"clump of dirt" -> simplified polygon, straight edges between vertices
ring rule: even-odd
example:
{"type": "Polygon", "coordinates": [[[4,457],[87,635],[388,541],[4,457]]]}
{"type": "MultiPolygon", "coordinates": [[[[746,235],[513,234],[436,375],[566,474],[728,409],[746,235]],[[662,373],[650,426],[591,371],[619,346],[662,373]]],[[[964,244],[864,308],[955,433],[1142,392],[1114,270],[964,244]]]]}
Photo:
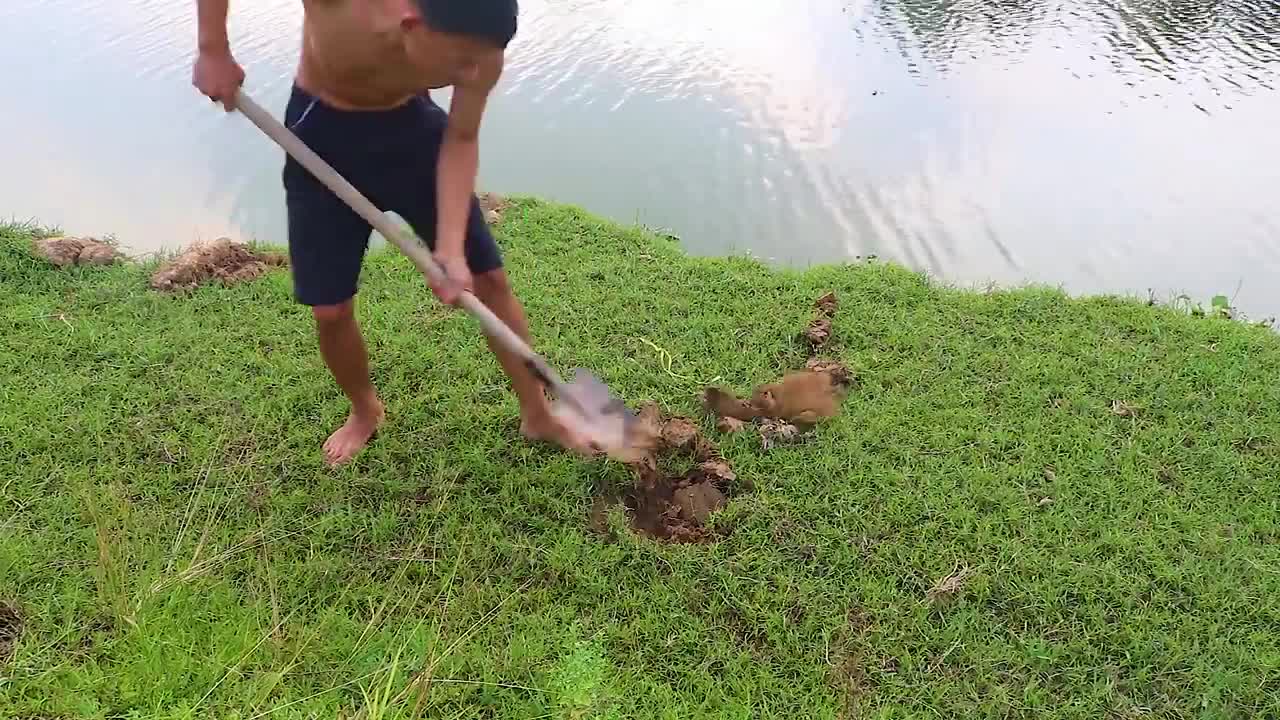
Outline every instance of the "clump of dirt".
{"type": "MultiPolygon", "coordinates": [[[[632,529],[645,535],[674,543],[705,542],[712,538],[705,525],[713,513],[724,508],[732,494],[737,476],[713,444],[704,437],[694,422],[684,417],[665,417],[655,403],[648,403],[640,411],[640,425],[644,432],[655,439],[651,450],[629,465],[636,480],[621,499],[629,511],[632,529]],[[696,464],[684,473],[668,474],[660,465],[671,458],[691,460],[696,464]]],[[[598,503],[592,514],[599,519],[603,509],[598,503]]]]}
{"type": "Polygon", "coordinates": [[[209,243],[196,243],[172,260],[162,265],[152,276],[150,284],[153,289],[164,291],[191,290],[204,283],[217,280],[226,286],[258,278],[272,268],[286,266],[288,261],[285,255],[277,253],[260,253],[227,238],[221,238],[209,243]]]}
{"type": "Polygon", "coordinates": [[[834,316],[838,306],[838,301],[833,291],[819,298],[815,303],[816,314],[814,319],[810,321],[804,334],[812,349],[816,350],[827,344],[832,334],[834,316]]]}
{"type": "Polygon", "coordinates": [[[480,192],[478,196],[481,209],[485,217],[487,223],[491,225],[501,222],[503,212],[509,206],[509,202],[504,198],[496,193],[486,192],[480,192]]]}
{"type": "Polygon", "coordinates": [[[18,640],[23,628],[22,619],[16,608],[7,603],[0,602],[0,665],[4,665],[12,659],[18,640]]]}
{"type": "Polygon", "coordinates": [[[115,248],[100,240],[89,237],[80,237],[58,236],[35,241],[34,248],[37,255],[60,267],[68,267],[74,265],[102,266],[112,264],[124,256],[115,248]]]}
{"type": "MultiPolygon", "coordinates": [[[[763,450],[769,450],[776,445],[800,441],[814,426],[837,415],[855,380],[852,370],[838,361],[811,355],[803,369],[789,371],[778,381],[756,386],[748,398],[741,398],[725,388],[710,386],[703,391],[703,406],[717,421],[717,429],[726,433],[740,432],[753,422],[760,433],[763,450]]],[[[838,302],[834,293],[826,293],[815,302],[817,314],[804,333],[813,352],[828,341],[838,302]]]]}

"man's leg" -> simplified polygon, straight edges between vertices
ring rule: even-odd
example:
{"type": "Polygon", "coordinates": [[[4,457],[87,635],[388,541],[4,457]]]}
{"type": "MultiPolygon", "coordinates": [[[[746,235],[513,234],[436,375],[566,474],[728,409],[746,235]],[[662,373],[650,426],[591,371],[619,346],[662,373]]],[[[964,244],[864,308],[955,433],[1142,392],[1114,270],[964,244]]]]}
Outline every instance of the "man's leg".
{"type": "MultiPolygon", "coordinates": [[[[519,400],[521,416],[521,432],[530,439],[553,442],[579,452],[587,452],[585,441],[577,437],[552,416],[548,399],[543,384],[525,365],[521,359],[491,338],[487,338],[489,346],[511,380],[519,400]]],[[[514,294],[504,269],[500,267],[473,276],[476,297],[528,344],[532,345],[526,316],[520,303],[514,294]]]]}
{"type": "Polygon", "coordinates": [[[367,353],[355,316],[355,299],[359,275],[370,229],[367,223],[331,194],[305,186],[287,191],[289,249],[295,299],[311,309],[321,355],[336,382],[352,405],[346,422],[330,435],[323,446],[325,460],[332,466],[349,462],[368,442],[383,420],[383,407],[371,381],[367,353]]]}
{"type": "MultiPolygon", "coordinates": [[[[380,146],[395,149],[398,172],[394,176],[384,171],[378,176],[390,201],[388,208],[403,216],[433,248],[436,217],[435,203],[439,148],[447,122],[447,113],[428,97],[423,97],[413,107],[417,112],[411,119],[407,132],[396,135],[396,143],[383,139],[380,146]]],[[[503,266],[502,255],[479,206],[478,198],[472,194],[464,250],[472,274],[476,297],[528,344],[532,345],[524,311],[513,293],[503,266]]],[[[521,359],[487,337],[490,348],[510,379],[518,397],[521,411],[521,430],[527,438],[552,442],[582,452],[585,444],[554,418],[542,383],[530,372],[521,359]]]]}
{"type": "Polygon", "coordinates": [[[384,407],[371,380],[366,348],[361,335],[355,315],[355,304],[354,298],[338,304],[312,307],[321,355],[335,380],[351,403],[351,411],[345,423],[328,438],[323,447],[326,460],[331,466],[348,462],[367,444],[384,419],[384,407]]]}

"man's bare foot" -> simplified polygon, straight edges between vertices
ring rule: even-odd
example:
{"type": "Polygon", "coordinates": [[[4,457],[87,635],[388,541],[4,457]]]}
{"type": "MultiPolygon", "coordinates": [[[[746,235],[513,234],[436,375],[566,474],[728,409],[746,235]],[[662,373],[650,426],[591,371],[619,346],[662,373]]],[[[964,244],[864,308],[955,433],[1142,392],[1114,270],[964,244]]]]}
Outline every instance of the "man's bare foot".
{"type": "Polygon", "coordinates": [[[366,446],[383,421],[385,414],[381,402],[377,402],[374,410],[358,412],[353,411],[345,423],[330,436],[323,446],[326,462],[332,467],[347,463],[366,446]]]}
{"type": "Polygon", "coordinates": [[[589,456],[597,452],[591,445],[589,441],[557,419],[547,410],[523,413],[520,431],[527,440],[553,443],[580,455],[589,456]]]}

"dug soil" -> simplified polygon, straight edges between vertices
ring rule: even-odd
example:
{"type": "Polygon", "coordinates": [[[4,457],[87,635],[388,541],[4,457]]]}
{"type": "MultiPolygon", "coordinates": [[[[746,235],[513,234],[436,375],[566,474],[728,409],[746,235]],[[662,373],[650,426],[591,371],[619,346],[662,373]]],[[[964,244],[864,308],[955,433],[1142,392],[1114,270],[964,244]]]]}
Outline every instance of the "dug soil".
{"type": "MultiPolygon", "coordinates": [[[[676,543],[706,542],[714,538],[707,524],[713,514],[725,508],[739,483],[734,470],[690,418],[664,416],[657,404],[649,403],[642,408],[632,444],[645,449],[629,465],[635,481],[621,496],[633,530],[646,536],[676,543]],[[667,471],[673,460],[693,467],[682,471],[667,471]]],[[[704,390],[704,405],[721,433],[735,433],[752,426],[759,432],[763,450],[803,441],[815,426],[837,415],[854,380],[852,371],[842,363],[821,357],[816,353],[830,342],[838,301],[831,292],[814,302],[815,316],[801,334],[810,349],[804,368],[788,372],[780,381],[757,386],[748,398],[740,398],[725,388],[709,387],[704,390]]],[[[608,508],[617,499],[598,498],[591,511],[591,527],[603,532],[608,508]]]]}
{"type": "MultiPolygon", "coordinates": [[[[707,524],[712,514],[724,508],[735,491],[736,475],[711,442],[704,438],[694,421],[681,417],[664,417],[656,404],[648,403],[640,411],[641,426],[654,440],[650,451],[637,461],[629,464],[635,480],[620,499],[627,509],[632,529],[643,535],[669,542],[682,543],[704,542],[713,538],[707,524]],[[692,464],[691,468],[682,472],[671,472],[664,467],[672,464],[692,464]]],[[[597,528],[609,502],[597,502],[593,514],[597,528]]]]}
{"type": "Polygon", "coordinates": [[[221,238],[209,243],[196,243],[170,261],[164,264],[152,275],[150,284],[153,289],[164,291],[191,290],[202,284],[216,281],[226,286],[258,278],[270,269],[287,265],[287,256],[277,253],[259,253],[242,244],[233,242],[228,238],[221,238]]]}
{"type": "Polygon", "coordinates": [[[34,244],[35,253],[58,267],[67,267],[75,265],[93,265],[98,266],[111,264],[124,257],[114,247],[102,241],[88,237],[78,237],[61,236],[41,239],[34,244]]]}

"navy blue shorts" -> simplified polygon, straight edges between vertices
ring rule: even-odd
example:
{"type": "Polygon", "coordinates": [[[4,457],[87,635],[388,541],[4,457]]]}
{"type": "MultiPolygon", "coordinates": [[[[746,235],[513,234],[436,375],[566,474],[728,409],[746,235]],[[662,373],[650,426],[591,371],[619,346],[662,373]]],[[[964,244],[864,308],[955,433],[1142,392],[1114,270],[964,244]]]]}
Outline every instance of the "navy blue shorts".
{"type": "MultiPolygon", "coordinates": [[[[434,248],[436,213],[436,170],[438,154],[448,117],[446,111],[425,95],[417,96],[395,109],[374,111],[346,111],[330,106],[294,85],[285,113],[284,124],[382,211],[394,211],[412,226],[428,247],[434,248]]],[[[362,264],[372,227],[295,160],[287,155],[282,177],[286,195],[289,254],[296,300],[307,306],[339,304],[355,296],[362,264]]],[[[502,267],[501,253],[487,225],[477,198],[473,193],[465,239],[465,257],[474,276],[502,267]]]]}

